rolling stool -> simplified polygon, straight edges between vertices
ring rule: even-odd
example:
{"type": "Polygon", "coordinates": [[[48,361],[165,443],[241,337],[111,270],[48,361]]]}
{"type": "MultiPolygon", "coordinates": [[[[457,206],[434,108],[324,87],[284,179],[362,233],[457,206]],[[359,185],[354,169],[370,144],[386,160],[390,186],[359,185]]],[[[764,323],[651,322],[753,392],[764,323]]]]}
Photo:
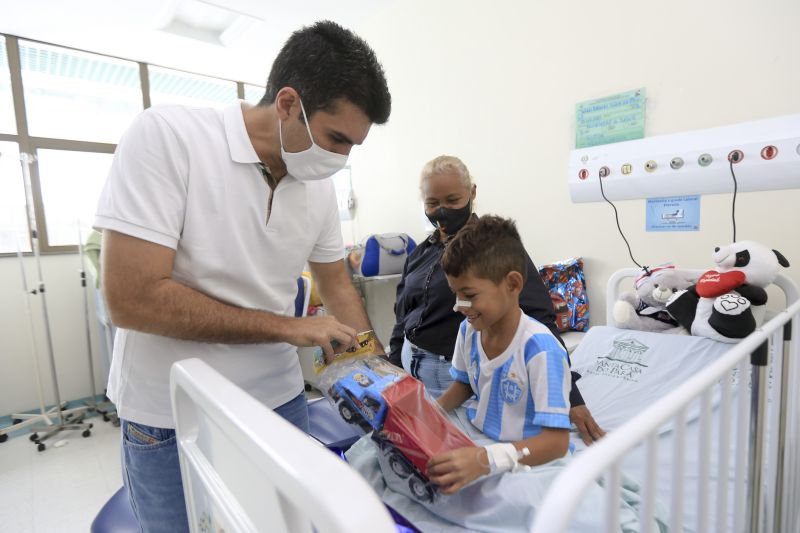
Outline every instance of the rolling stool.
{"type": "Polygon", "coordinates": [[[131,507],[127,490],[124,486],[117,491],[101,509],[91,524],[90,533],[141,533],[141,529],[131,507]]]}

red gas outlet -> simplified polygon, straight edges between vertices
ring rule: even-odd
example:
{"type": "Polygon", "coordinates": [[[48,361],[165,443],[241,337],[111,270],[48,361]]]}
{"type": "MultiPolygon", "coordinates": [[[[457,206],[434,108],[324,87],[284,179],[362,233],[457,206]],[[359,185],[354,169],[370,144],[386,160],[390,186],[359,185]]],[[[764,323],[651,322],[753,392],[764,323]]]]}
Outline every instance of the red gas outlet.
{"type": "Polygon", "coordinates": [[[770,160],[776,157],[778,153],[778,148],[772,145],[769,145],[764,147],[761,151],[761,157],[766,160],[770,160]]]}

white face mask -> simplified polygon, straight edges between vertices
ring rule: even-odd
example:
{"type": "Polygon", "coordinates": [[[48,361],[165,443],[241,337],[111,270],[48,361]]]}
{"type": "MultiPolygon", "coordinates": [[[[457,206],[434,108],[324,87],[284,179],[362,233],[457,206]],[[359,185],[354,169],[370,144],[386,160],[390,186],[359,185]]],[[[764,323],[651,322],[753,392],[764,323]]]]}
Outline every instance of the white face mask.
{"type": "Polygon", "coordinates": [[[291,153],[284,150],[282,139],[282,122],[279,118],[279,136],[281,148],[281,156],[286,166],[288,174],[301,181],[326,179],[345,167],[349,156],[335,153],[325,150],[315,143],[309,126],[309,122],[301,100],[300,101],[301,108],[311,143],[309,148],[300,152],[291,153]]]}

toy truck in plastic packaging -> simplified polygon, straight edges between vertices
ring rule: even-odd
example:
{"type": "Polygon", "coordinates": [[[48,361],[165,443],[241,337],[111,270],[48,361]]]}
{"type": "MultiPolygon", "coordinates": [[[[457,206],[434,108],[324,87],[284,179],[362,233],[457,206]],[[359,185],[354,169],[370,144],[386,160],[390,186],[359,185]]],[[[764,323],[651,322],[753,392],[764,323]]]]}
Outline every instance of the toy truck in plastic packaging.
{"type": "Polygon", "coordinates": [[[427,476],[427,463],[430,458],[439,453],[463,447],[475,446],[473,442],[448,420],[439,407],[434,405],[426,398],[421,382],[407,374],[394,372],[383,373],[382,368],[364,364],[346,374],[332,385],[328,392],[345,421],[358,425],[365,431],[372,431],[371,437],[387,459],[392,472],[402,479],[407,479],[410,491],[418,500],[433,501],[437,493],[435,485],[430,482],[427,476]]]}

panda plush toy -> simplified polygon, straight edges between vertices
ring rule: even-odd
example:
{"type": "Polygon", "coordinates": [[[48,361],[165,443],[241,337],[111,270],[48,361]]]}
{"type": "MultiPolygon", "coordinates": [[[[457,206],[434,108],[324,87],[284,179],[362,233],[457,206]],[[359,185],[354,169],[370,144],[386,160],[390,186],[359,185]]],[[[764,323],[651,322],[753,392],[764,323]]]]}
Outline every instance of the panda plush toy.
{"type": "Polygon", "coordinates": [[[789,267],[789,263],[781,253],[754,241],[739,241],[724,247],[717,247],[711,256],[717,268],[703,274],[693,286],[686,290],[677,293],[666,303],[666,309],[677,321],[693,335],[707,337],[721,342],[734,343],[750,334],[762,323],[766,309],[767,295],[765,288],[776,279],[779,267],[789,267]]]}

